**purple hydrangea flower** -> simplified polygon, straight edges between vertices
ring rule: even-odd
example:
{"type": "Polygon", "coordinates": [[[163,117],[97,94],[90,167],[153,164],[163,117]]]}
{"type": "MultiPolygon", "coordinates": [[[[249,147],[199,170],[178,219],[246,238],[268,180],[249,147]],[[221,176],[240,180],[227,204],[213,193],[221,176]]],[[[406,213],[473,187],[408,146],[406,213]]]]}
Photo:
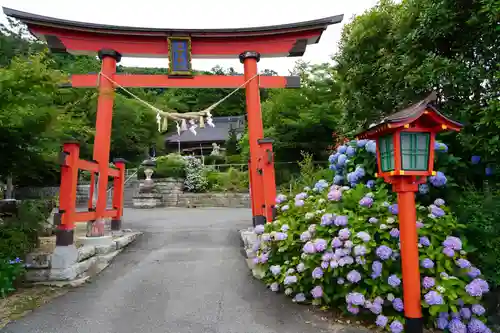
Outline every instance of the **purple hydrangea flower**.
{"type": "Polygon", "coordinates": [[[323,290],[321,286],[316,286],[311,290],[311,294],[313,298],[317,299],[322,297],[323,295],[323,290]]]}
{"type": "Polygon", "coordinates": [[[367,252],[367,250],[365,246],[363,245],[357,245],[354,247],[354,251],[353,251],[355,256],[364,256],[367,252]]]}
{"type": "Polygon", "coordinates": [[[322,261],[329,261],[333,259],[334,255],[333,253],[329,251],[330,252],[325,252],[322,256],[322,261]]]}
{"type": "Polygon", "coordinates": [[[473,304],[471,308],[473,313],[479,316],[482,316],[486,311],[484,307],[482,305],[478,304],[473,304]]]}
{"type": "Polygon", "coordinates": [[[441,317],[439,317],[436,322],[437,329],[438,328],[442,330],[445,330],[448,326],[449,323],[447,318],[441,317]]]}
{"type": "Polygon", "coordinates": [[[348,228],[343,228],[345,229],[341,229],[338,233],[339,238],[342,240],[346,240],[350,237],[351,233],[348,228]]]}
{"type": "Polygon", "coordinates": [[[390,213],[394,215],[397,215],[399,213],[398,204],[393,204],[388,207],[390,213]]]}
{"type": "Polygon", "coordinates": [[[431,214],[438,218],[443,216],[445,215],[445,211],[439,207],[438,207],[435,205],[431,205],[430,204],[429,209],[431,213],[431,214]]]}
{"type": "Polygon", "coordinates": [[[431,243],[428,237],[424,236],[422,236],[421,238],[420,236],[419,243],[422,245],[427,247],[430,246],[431,243]]]}
{"type": "Polygon", "coordinates": [[[260,234],[264,233],[264,229],[265,229],[264,225],[257,225],[256,227],[255,225],[254,231],[255,233],[260,235],[260,234]]]}
{"type": "Polygon", "coordinates": [[[444,247],[442,252],[447,256],[452,258],[453,257],[455,256],[455,252],[452,248],[446,247],[444,247]]]}
{"type": "Polygon", "coordinates": [[[299,263],[296,267],[297,271],[300,273],[304,271],[305,269],[305,264],[303,263],[299,263]]]}
{"type": "Polygon", "coordinates": [[[447,179],[445,175],[440,171],[438,171],[435,176],[433,176],[429,177],[429,180],[432,185],[436,187],[440,187],[444,186],[447,182],[447,179]]]}
{"type": "Polygon", "coordinates": [[[392,333],[399,333],[403,332],[404,328],[402,323],[397,320],[394,320],[390,325],[390,329],[392,333]]]}
{"type": "Polygon", "coordinates": [[[333,248],[338,248],[342,246],[342,242],[338,237],[334,237],[332,240],[332,244],[331,244],[333,248]]]}
{"type": "Polygon", "coordinates": [[[424,225],[419,219],[418,221],[417,219],[416,224],[417,229],[423,228],[424,226],[424,225]]]}
{"type": "Polygon", "coordinates": [[[310,241],[306,243],[303,248],[303,252],[309,254],[315,253],[316,251],[315,245],[311,242],[310,241]]]}
{"type": "Polygon", "coordinates": [[[321,263],[321,267],[322,269],[326,269],[330,266],[330,262],[328,261],[322,261],[321,263]]]}
{"type": "Polygon", "coordinates": [[[472,315],[472,313],[470,309],[465,307],[461,309],[460,312],[461,317],[465,319],[470,319],[472,315]]]}
{"type": "Polygon", "coordinates": [[[446,205],[445,204],[445,201],[443,199],[439,198],[434,201],[434,205],[439,206],[437,207],[442,206],[446,205]]]}
{"type": "Polygon", "coordinates": [[[373,304],[378,304],[383,305],[384,301],[384,299],[382,297],[378,296],[374,299],[373,304]]]}
{"type": "Polygon", "coordinates": [[[388,322],[388,318],[386,316],[382,315],[378,315],[376,319],[376,325],[380,327],[384,327],[386,326],[388,322]]]}
{"type": "Polygon", "coordinates": [[[355,235],[363,241],[363,242],[367,242],[370,241],[371,237],[370,236],[367,232],[361,231],[359,232],[355,235]]]}
{"type": "Polygon", "coordinates": [[[378,261],[374,261],[372,264],[372,273],[371,277],[375,279],[376,278],[380,276],[382,272],[382,263],[378,261]]]}
{"type": "Polygon", "coordinates": [[[398,287],[401,283],[401,281],[398,276],[393,274],[394,275],[389,276],[388,280],[388,284],[393,287],[398,287]]]}
{"type": "Polygon", "coordinates": [[[453,319],[449,322],[448,329],[450,333],[467,333],[467,329],[464,323],[460,321],[461,320],[456,318],[454,319],[453,319]]]}
{"type": "Polygon", "coordinates": [[[324,214],[321,219],[321,226],[324,226],[331,225],[333,221],[333,214],[327,213],[328,214],[324,214]]]}
{"type": "Polygon", "coordinates": [[[364,197],[359,201],[359,205],[370,208],[373,204],[373,199],[370,197],[364,197]]]}
{"type": "Polygon", "coordinates": [[[430,259],[426,258],[421,261],[421,265],[423,268],[432,269],[434,266],[434,262],[430,259]]]}
{"type": "Polygon", "coordinates": [[[291,275],[290,276],[286,276],[283,283],[285,284],[283,285],[288,285],[293,284],[297,282],[297,276],[291,275]]]}
{"type": "Polygon", "coordinates": [[[393,307],[396,311],[401,312],[403,311],[404,307],[403,301],[399,298],[395,298],[392,302],[393,307]]]}
{"type": "Polygon", "coordinates": [[[277,232],[274,237],[274,239],[278,241],[282,241],[286,239],[289,236],[285,233],[281,232],[277,232]]]}
{"type": "Polygon", "coordinates": [[[489,287],[488,283],[484,280],[479,278],[476,278],[468,284],[466,285],[465,289],[468,294],[475,297],[479,297],[483,295],[485,293],[489,291],[489,287]]]}
{"type": "Polygon", "coordinates": [[[337,226],[346,226],[348,222],[348,216],[337,216],[334,221],[334,224],[337,226]]]}
{"type": "Polygon", "coordinates": [[[431,277],[424,277],[423,280],[422,284],[425,289],[429,289],[433,287],[435,284],[435,279],[431,277]]]}
{"type": "Polygon", "coordinates": [[[327,196],[328,200],[333,201],[340,201],[342,197],[342,195],[341,191],[337,190],[331,190],[328,194],[327,196]]]}
{"type": "Polygon", "coordinates": [[[353,270],[349,272],[346,277],[349,282],[354,283],[358,283],[361,279],[361,275],[358,271],[354,270],[353,270]]]}
{"type": "Polygon", "coordinates": [[[307,198],[308,197],[307,193],[303,192],[300,193],[295,196],[295,200],[303,200],[307,198]]]}
{"type": "Polygon", "coordinates": [[[380,245],[376,250],[376,254],[380,259],[384,260],[388,260],[391,256],[393,251],[392,250],[392,249],[385,245],[380,245]]]}
{"type": "Polygon", "coordinates": [[[373,180],[369,180],[366,182],[366,186],[371,189],[375,186],[375,181],[373,180]]]}
{"type": "Polygon", "coordinates": [[[310,240],[312,236],[310,232],[306,231],[304,232],[300,235],[300,240],[304,242],[310,240]]]}
{"type": "Polygon", "coordinates": [[[349,304],[347,305],[347,309],[350,313],[354,314],[358,314],[360,310],[359,308],[353,305],[349,304]]]}
{"type": "Polygon", "coordinates": [[[314,241],[314,245],[317,252],[322,252],[326,250],[328,246],[328,244],[326,240],[322,239],[317,239],[314,241]]]}
{"type": "Polygon", "coordinates": [[[481,276],[481,272],[478,268],[474,267],[470,267],[472,268],[469,268],[467,273],[471,278],[475,278],[479,276],[480,274],[481,276]]]}
{"type": "Polygon", "coordinates": [[[298,199],[300,200],[295,200],[295,205],[296,207],[300,207],[304,206],[305,203],[304,200],[302,200],[298,199]]]}
{"type": "Polygon", "coordinates": [[[442,295],[436,291],[432,291],[434,290],[430,291],[426,294],[425,293],[424,298],[427,304],[432,305],[440,305],[444,303],[442,295]]]}
{"type": "Polygon", "coordinates": [[[289,205],[285,205],[280,208],[282,209],[280,210],[285,211],[289,209],[289,205]]]}
{"type": "Polygon", "coordinates": [[[485,333],[489,330],[485,324],[480,320],[476,318],[472,318],[469,322],[467,326],[468,330],[469,333],[485,333]]]}
{"type": "Polygon", "coordinates": [[[462,269],[470,268],[471,267],[471,263],[468,260],[461,258],[456,261],[457,266],[461,268],[462,269]]]}
{"type": "Polygon", "coordinates": [[[281,272],[281,267],[278,265],[273,265],[269,268],[271,272],[274,276],[275,276],[279,275],[281,272]]]}
{"type": "Polygon", "coordinates": [[[289,226],[287,224],[283,224],[281,227],[281,231],[286,232],[289,230],[289,226]]]}
{"type": "Polygon", "coordinates": [[[276,204],[280,204],[286,201],[287,199],[286,195],[280,194],[278,195],[277,196],[275,200],[276,204]]]}
{"type": "Polygon", "coordinates": [[[378,222],[378,219],[374,217],[371,217],[368,221],[368,222],[373,224],[378,222]]]}
{"type": "Polygon", "coordinates": [[[349,304],[357,305],[358,306],[362,306],[365,302],[365,298],[363,294],[356,292],[352,292],[346,295],[346,302],[349,304]]]}
{"type": "Polygon", "coordinates": [[[366,259],[362,257],[356,257],[355,260],[357,264],[362,265],[366,264],[366,259]]]}
{"type": "Polygon", "coordinates": [[[399,229],[395,228],[391,229],[390,233],[391,237],[396,238],[398,238],[400,234],[400,233],[399,229]]]}
{"type": "Polygon", "coordinates": [[[381,314],[382,310],[382,304],[373,302],[369,307],[369,310],[373,313],[379,315],[377,314],[381,314]]]}
{"type": "Polygon", "coordinates": [[[449,236],[443,241],[443,246],[446,247],[448,247],[456,251],[460,251],[462,248],[462,242],[459,237],[449,236]]]}
{"type": "Polygon", "coordinates": [[[323,271],[320,267],[316,267],[313,271],[312,273],[312,277],[315,279],[319,279],[323,277],[323,271]]]}

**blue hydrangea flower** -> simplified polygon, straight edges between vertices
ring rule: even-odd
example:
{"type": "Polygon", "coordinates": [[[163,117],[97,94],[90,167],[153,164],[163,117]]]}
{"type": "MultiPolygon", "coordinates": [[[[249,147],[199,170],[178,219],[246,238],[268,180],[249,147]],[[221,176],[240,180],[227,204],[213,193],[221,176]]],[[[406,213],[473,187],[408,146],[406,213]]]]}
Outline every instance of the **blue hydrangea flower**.
{"type": "Polygon", "coordinates": [[[264,229],[265,229],[264,225],[257,225],[256,227],[255,225],[254,231],[255,233],[260,235],[260,234],[264,233],[264,229]]]}
{"type": "Polygon", "coordinates": [[[334,184],[339,185],[341,185],[343,181],[344,177],[340,175],[335,175],[333,180],[334,184]]]}
{"type": "Polygon", "coordinates": [[[349,146],[348,148],[347,146],[346,152],[345,152],[348,157],[349,155],[349,157],[354,155],[356,150],[353,147],[349,146]]]}
{"type": "Polygon", "coordinates": [[[280,194],[278,195],[277,196],[275,200],[276,204],[280,204],[286,201],[287,199],[286,195],[280,194]]]}
{"type": "Polygon", "coordinates": [[[456,261],[457,266],[461,268],[462,269],[470,268],[471,267],[471,263],[468,260],[461,258],[456,261]]]}
{"type": "Polygon", "coordinates": [[[443,241],[442,245],[445,247],[451,248],[452,249],[458,251],[462,249],[462,244],[461,240],[457,237],[451,236],[447,236],[447,238],[443,241]]]}
{"type": "Polygon", "coordinates": [[[374,279],[380,276],[381,276],[382,270],[382,263],[378,261],[374,261],[372,264],[372,272],[371,277],[374,279]]]}
{"type": "Polygon", "coordinates": [[[339,153],[335,153],[335,154],[330,155],[328,159],[329,163],[331,164],[335,164],[339,155],[340,155],[339,153]]]}
{"type": "Polygon", "coordinates": [[[456,318],[454,319],[453,319],[449,322],[448,329],[450,333],[466,333],[467,331],[467,329],[464,323],[460,321],[461,320],[456,318]]]}
{"type": "Polygon", "coordinates": [[[430,259],[428,258],[426,258],[421,261],[421,265],[423,268],[432,269],[434,266],[434,262],[430,259]]]}
{"type": "Polygon", "coordinates": [[[300,273],[304,271],[305,269],[305,265],[304,263],[300,263],[296,266],[297,272],[299,272],[300,273]]]}
{"type": "Polygon", "coordinates": [[[394,275],[389,276],[388,279],[388,284],[393,287],[398,287],[401,283],[401,281],[398,276],[393,274],[394,275]]]}
{"type": "Polygon", "coordinates": [[[294,302],[299,302],[297,303],[305,302],[306,298],[304,294],[302,293],[300,293],[296,295],[295,296],[293,299],[294,302]]]}
{"type": "Polygon", "coordinates": [[[337,215],[334,221],[334,224],[337,226],[346,226],[348,223],[348,216],[344,215],[339,215],[338,217],[337,215]]]}
{"type": "Polygon", "coordinates": [[[398,204],[393,204],[388,207],[390,213],[396,215],[399,213],[398,204]]]}
{"type": "Polygon", "coordinates": [[[281,272],[281,266],[277,265],[273,265],[269,267],[269,269],[274,276],[276,276],[280,274],[281,272]]]}
{"type": "Polygon", "coordinates": [[[393,228],[392,230],[391,228],[390,235],[391,237],[395,238],[399,238],[400,233],[399,229],[395,228],[393,228]]]}
{"type": "Polygon", "coordinates": [[[347,148],[347,146],[343,145],[342,145],[338,147],[337,150],[338,153],[343,154],[346,152],[347,148]]]}
{"type": "Polygon", "coordinates": [[[420,236],[419,243],[422,245],[427,247],[430,246],[431,243],[428,237],[424,236],[422,236],[421,238],[420,236]]]}
{"type": "Polygon", "coordinates": [[[473,313],[479,316],[482,316],[486,311],[484,307],[482,305],[478,304],[473,304],[471,308],[473,313]]]}
{"type": "Polygon", "coordinates": [[[403,324],[399,321],[398,320],[394,320],[390,325],[390,329],[392,333],[399,333],[403,332],[404,328],[403,324]]]}
{"type": "Polygon", "coordinates": [[[367,187],[371,189],[375,186],[375,181],[373,180],[368,180],[366,184],[367,187]]]}
{"type": "Polygon", "coordinates": [[[310,240],[312,236],[310,232],[308,231],[304,231],[300,236],[300,240],[304,242],[310,240]]]}
{"type": "Polygon", "coordinates": [[[297,283],[297,276],[291,275],[290,276],[286,276],[283,283],[285,284],[283,285],[288,285],[292,284],[297,283]]]}
{"type": "Polygon", "coordinates": [[[440,187],[444,186],[447,182],[447,179],[445,175],[440,171],[438,171],[435,176],[430,176],[429,179],[430,183],[435,187],[440,187]]]}
{"type": "Polygon", "coordinates": [[[418,188],[419,193],[422,194],[427,194],[429,191],[429,186],[426,184],[420,184],[418,188]]]}
{"type": "Polygon", "coordinates": [[[429,289],[433,287],[435,284],[435,279],[431,277],[424,277],[423,280],[422,284],[425,289],[429,289]]]}
{"type": "Polygon", "coordinates": [[[343,154],[339,155],[339,156],[337,160],[337,165],[340,166],[344,166],[346,162],[347,158],[347,156],[343,154]]]}
{"type": "Polygon", "coordinates": [[[388,318],[386,316],[382,315],[378,315],[376,319],[375,324],[379,327],[384,327],[386,326],[388,322],[388,318]]]}
{"type": "Polygon", "coordinates": [[[475,155],[471,157],[471,163],[474,164],[479,164],[479,163],[481,159],[481,157],[476,155],[475,155]]]}
{"type": "Polygon", "coordinates": [[[323,271],[320,267],[316,267],[313,271],[312,273],[312,277],[315,279],[319,279],[323,277],[323,271]]]}
{"type": "Polygon", "coordinates": [[[430,291],[424,295],[424,298],[427,304],[432,306],[433,305],[440,305],[444,304],[444,301],[442,296],[439,292],[432,290],[430,291]]]}
{"type": "Polygon", "coordinates": [[[359,201],[359,205],[370,208],[373,204],[373,199],[370,197],[365,196],[359,201]]]}
{"type": "Polygon", "coordinates": [[[403,301],[399,298],[395,298],[392,302],[393,307],[396,311],[401,312],[403,311],[404,307],[403,301]]]}
{"type": "Polygon", "coordinates": [[[363,294],[356,292],[351,292],[346,295],[346,302],[349,304],[360,306],[364,305],[365,301],[365,298],[363,294]]]}
{"type": "Polygon", "coordinates": [[[365,148],[366,150],[371,153],[374,154],[376,153],[376,142],[374,140],[370,140],[366,143],[365,148]]]}
{"type": "Polygon", "coordinates": [[[385,245],[380,245],[376,250],[376,254],[380,259],[384,260],[388,260],[391,256],[393,251],[392,250],[392,249],[385,245]]]}
{"type": "Polygon", "coordinates": [[[472,318],[467,325],[468,332],[471,333],[485,333],[489,331],[489,330],[485,324],[480,320],[476,318],[472,318]]]}
{"type": "Polygon", "coordinates": [[[354,270],[353,270],[349,272],[346,277],[349,282],[354,283],[358,283],[361,279],[361,275],[358,271],[354,270]]]}

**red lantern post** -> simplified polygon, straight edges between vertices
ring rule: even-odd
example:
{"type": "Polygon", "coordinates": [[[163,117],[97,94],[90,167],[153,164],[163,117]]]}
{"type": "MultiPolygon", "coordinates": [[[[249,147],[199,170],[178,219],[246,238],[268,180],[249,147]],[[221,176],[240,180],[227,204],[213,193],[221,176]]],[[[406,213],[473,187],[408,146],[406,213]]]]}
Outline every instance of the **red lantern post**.
{"type": "Polygon", "coordinates": [[[374,139],[377,143],[377,156],[378,172],[376,176],[381,177],[388,183],[392,184],[393,191],[397,192],[398,199],[402,269],[405,324],[405,333],[421,333],[423,329],[422,316],[418,244],[416,222],[415,194],[418,190],[418,185],[426,182],[428,176],[437,174],[433,171],[434,161],[434,146],[436,133],[445,130],[459,131],[462,125],[447,118],[431,105],[436,99],[437,95],[433,93],[425,99],[405,109],[385,118],[379,123],[356,137],[360,139],[374,139]]]}

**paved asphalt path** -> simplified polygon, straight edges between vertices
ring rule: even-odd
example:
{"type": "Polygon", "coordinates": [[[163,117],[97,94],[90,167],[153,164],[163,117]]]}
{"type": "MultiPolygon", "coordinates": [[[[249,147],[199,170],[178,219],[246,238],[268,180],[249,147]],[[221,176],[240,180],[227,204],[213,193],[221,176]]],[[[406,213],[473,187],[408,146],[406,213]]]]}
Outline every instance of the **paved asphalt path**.
{"type": "Polygon", "coordinates": [[[282,295],[271,292],[259,281],[252,278],[240,251],[240,240],[238,230],[250,226],[250,211],[246,209],[169,209],[139,210],[125,209],[124,227],[144,231],[143,235],[121,253],[110,266],[90,283],[75,289],[17,321],[8,325],[0,332],[5,333],[312,333],[348,331],[352,330],[330,327],[305,306],[296,305],[282,295]]]}

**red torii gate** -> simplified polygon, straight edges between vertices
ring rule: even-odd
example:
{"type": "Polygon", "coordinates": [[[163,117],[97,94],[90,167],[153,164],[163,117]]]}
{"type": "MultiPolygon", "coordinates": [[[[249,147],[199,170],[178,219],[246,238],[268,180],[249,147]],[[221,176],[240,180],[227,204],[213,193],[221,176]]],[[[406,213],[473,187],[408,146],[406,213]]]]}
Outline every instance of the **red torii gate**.
{"type": "Polygon", "coordinates": [[[73,74],[69,86],[82,88],[99,87],[93,162],[79,160],[79,145],[74,143],[64,144],[61,174],[60,211],[61,220],[57,232],[57,245],[73,245],[74,222],[112,217],[112,229],[120,229],[123,207],[123,189],[124,161],[115,161],[117,169],[109,168],[109,161],[114,85],[107,77],[123,87],[168,88],[237,88],[246,82],[246,100],[250,151],[249,168],[253,223],[260,224],[273,220],[276,190],[272,146],[272,139],[263,138],[260,98],[260,88],[300,88],[300,77],[257,76],[257,63],[261,57],[297,57],[303,55],[308,45],[318,43],[323,31],[330,25],[340,23],[344,15],[339,15],[311,21],[265,27],[230,29],[165,29],[126,27],[85,23],[59,19],[3,8],[5,14],[23,22],[34,36],[46,42],[51,51],[82,55],[98,56],[102,63],[101,74],[73,74]],[[161,57],[169,59],[169,75],[138,75],[116,74],[116,65],[122,57],[161,57]],[[192,75],[191,58],[229,58],[238,57],[244,66],[244,76],[192,75]],[[94,212],[91,204],[88,212],[75,212],[78,169],[99,173],[98,199],[94,212]],[[112,210],[106,210],[106,194],[108,175],[115,177],[115,187],[112,210]]]}

